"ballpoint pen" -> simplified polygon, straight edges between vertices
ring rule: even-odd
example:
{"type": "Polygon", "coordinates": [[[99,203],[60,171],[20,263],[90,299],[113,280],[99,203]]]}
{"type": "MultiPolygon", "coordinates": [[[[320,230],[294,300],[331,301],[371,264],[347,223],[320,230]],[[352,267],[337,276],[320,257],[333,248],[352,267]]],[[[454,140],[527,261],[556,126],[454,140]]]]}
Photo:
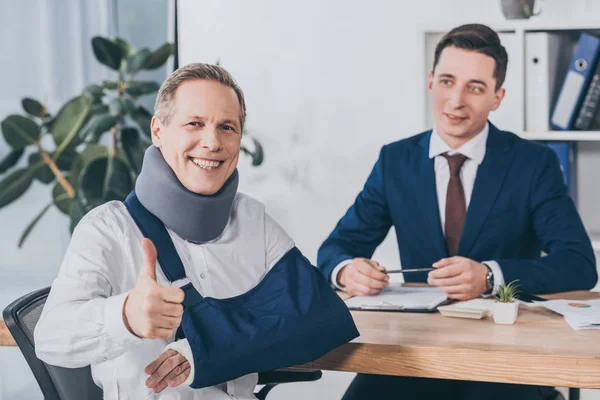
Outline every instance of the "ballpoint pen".
{"type": "Polygon", "coordinates": [[[389,274],[396,273],[409,273],[424,272],[428,272],[436,269],[434,268],[430,267],[432,268],[426,268],[410,269],[406,269],[388,270],[382,272],[389,274]]]}

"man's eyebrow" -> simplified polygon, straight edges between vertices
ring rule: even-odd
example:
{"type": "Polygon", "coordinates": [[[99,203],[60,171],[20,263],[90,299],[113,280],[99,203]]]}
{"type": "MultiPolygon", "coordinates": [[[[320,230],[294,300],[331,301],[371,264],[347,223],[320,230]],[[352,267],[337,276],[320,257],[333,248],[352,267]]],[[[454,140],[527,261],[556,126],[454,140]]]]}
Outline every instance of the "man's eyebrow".
{"type": "Polygon", "coordinates": [[[234,119],[226,119],[222,121],[220,121],[220,123],[225,124],[230,124],[237,125],[238,123],[238,121],[234,119]]]}
{"type": "Polygon", "coordinates": [[[485,81],[473,79],[468,82],[472,83],[479,84],[485,87],[487,87],[487,85],[485,81]]]}
{"type": "MultiPolygon", "coordinates": [[[[482,86],[486,87],[488,86],[485,81],[477,79],[471,79],[469,82],[469,83],[473,83],[482,85],[482,86]]],[[[455,79],[455,76],[451,74],[447,73],[443,73],[438,76],[441,78],[448,78],[455,79]]]]}

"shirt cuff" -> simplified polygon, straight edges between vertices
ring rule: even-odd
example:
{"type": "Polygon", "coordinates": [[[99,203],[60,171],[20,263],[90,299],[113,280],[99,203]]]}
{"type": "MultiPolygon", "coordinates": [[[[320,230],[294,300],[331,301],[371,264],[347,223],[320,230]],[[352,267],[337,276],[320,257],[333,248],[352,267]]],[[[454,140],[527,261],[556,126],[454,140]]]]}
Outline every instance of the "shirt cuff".
{"type": "Polygon", "coordinates": [[[482,263],[488,266],[489,266],[492,271],[494,278],[494,287],[490,296],[494,296],[498,293],[498,289],[505,284],[503,274],[498,262],[494,261],[486,261],[482,263]]]}
{"type": "Polygon", "coordinates": [[[352,262],[352,259],[348,259],[339,263],[333,270],[331,276],[331,281],[335,288],[336,288],[345,292],[346,292],[346,288],[338,284],[338,280],[337,279],[338,275],[342,268],[352,262]]]}
{"type": "Polygon", "coordinates": [[[140,343],[144,340],[135,335],[127,328],[123,319],[124,309],[124,304],[129,292],[128,292],[106,298],[104,312],[104,322],[108,334],[115,342],[115,346],[124,347],[140,343]]]}
{"type": "Polygon", "coordinates": [[[165,347],[165,351],[171,349],[177,352],[182,356],[189,362],[190,366],[190,372],[187,378],[181,385],[189,386],[193,383],[194,379],[194,369],[193,354],[191,348],[187,339],[182,339],[173,342],[169,344],[165,347]]]}

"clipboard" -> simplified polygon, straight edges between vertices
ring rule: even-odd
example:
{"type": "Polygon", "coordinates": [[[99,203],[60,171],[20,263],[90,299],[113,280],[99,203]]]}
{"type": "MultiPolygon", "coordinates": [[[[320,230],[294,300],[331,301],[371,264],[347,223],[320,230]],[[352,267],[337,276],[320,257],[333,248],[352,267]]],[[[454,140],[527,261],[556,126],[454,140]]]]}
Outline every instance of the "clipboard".
{"type": "Polygon", "coordinates": [[[373,296],[355,296],[345,300],[346,304],[350,310],[365,311],[400,312],[425,313],[432,313],[437,311],[437,307],[443,305],[447,304],[451,301],[442,290],[436,287],[418,287],[390,286],[382,291],[379,295],[373,296]]]}

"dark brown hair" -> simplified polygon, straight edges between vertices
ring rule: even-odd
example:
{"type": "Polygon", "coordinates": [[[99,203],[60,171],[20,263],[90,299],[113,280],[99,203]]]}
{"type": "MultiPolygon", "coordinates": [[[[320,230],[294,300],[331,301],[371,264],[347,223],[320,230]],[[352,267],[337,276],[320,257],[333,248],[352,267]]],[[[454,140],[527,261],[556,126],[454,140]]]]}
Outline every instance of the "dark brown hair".
{"type": "Polygon", "coordinates": [[[487,55],[495,60],[494,78],[496,79],[496,91],[502,87],[505,79],[508,61],[508,56],[506,51],[500,41],[498,34],[493,30],[487,26],[480,24],[465,24],[453,29],[442,38],[436,47],[434,56],[433,71],[437,65],[442,52],[445,48],[450,46],[487,55]]]}

